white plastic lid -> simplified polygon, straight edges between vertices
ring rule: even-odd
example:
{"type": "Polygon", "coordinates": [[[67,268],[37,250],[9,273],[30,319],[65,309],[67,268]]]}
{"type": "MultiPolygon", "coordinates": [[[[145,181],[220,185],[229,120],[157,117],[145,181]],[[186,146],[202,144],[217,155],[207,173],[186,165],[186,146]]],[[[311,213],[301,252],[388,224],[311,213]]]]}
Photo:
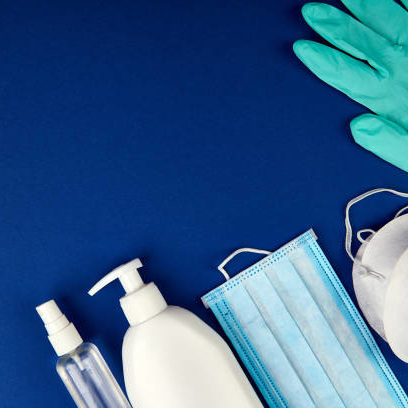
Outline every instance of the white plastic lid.
{"type": "Polygon", "coordinates": [[[65,315],[62,313],[54,300],[50,300],[36,307],[36,310],[43,321],[48,334],[48,338],[58,356],[61,356],[71,352],[84,342],[73,324],[69,322],[65,315]]]}

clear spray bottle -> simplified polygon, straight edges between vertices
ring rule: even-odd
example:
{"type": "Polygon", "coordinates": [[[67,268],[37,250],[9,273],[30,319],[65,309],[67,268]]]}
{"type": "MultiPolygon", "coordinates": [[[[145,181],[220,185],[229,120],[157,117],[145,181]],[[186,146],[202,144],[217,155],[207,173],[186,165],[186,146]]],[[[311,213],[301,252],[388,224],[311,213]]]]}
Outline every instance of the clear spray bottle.
{"type": "Polygon", "coordinates": [[[98,349],[94,344],[84,342],[73,324],[68,321],[66,317],[60,310],[53,299],[35,308],[44,322],[48,335],[48,339],[59,357],[57,364],[57,371],[76,404],[78,408],[131,408],[131,407],[98,349]]]}

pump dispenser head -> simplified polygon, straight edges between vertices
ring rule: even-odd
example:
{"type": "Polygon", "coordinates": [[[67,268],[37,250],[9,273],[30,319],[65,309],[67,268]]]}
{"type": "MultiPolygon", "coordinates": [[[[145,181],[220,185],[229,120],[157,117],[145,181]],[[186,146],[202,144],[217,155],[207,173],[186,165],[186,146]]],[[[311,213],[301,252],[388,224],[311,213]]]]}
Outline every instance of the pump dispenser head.
{"type": "Polygon", "coordinates": [[[62,356],[75,350],[83,341],[81,337],[73,324],[69,322],[65,315],[62,313],[54,300],[50,300],[36,307],[36,310],[43,321],[48,334],[48,338],[58,356],[62,356]]]}
{"type": "Polygon", "coordinates": [[[106,275],[89,290],[88,294],[92,296],[94,295],[107,285],[118,278],[127,294],[119,300],[124,313],[131,325],[135,325],[140,324],[161,312],[167,307],[167,303],[154,283],[145,284],[140,276],[138,269],[143,266],[139,258],[133,260],[116,268],[106,275]]]}
{"type": "Polygon", "coordinates": [[[142,287],[144,283],[140,276],[137,269],[143,266],[139,258],[133,260],[116,268],[106,275],[91,288],[88,293],[91,297],[95,294],[108,284],[112,282],[116,279],[118,279],[122,285],[126,293],[126,294],[131,293],[137,290],[142,287]]]}

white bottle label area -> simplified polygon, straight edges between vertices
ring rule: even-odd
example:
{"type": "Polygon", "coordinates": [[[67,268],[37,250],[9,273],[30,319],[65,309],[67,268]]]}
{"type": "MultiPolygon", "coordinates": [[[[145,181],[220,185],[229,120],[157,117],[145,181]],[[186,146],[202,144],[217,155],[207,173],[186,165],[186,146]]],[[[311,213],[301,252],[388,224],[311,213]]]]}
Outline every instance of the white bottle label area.
{"type": "Polygon", "coordinates": [[[228,346],[218,334],[193,314],[181,308],[170,306],[163,312],[140,325],[130,327],[125,337],[123,347],[123,361],[126,386],[129,398],[134,407],[147,408],[165,407],[170,408],[223,408],[227,407],[242,408],[263,408],[249,382],[228,346]]]}

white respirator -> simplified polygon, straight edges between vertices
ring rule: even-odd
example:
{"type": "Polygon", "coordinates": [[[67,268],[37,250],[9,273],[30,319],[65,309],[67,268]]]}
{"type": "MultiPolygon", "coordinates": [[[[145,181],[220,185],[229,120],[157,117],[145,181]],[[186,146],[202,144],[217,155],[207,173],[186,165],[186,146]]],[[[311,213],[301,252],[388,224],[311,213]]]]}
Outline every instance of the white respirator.
{"type": "Polygon", "coordinates": [[[404,214],[408,207],[404,207],[396,213],[395,217],[377,231],[370,229],[358,230],[357,237],[361,245],[355,257],[352,253],[351,246],[353,233],[349,217],[350,209],[353,205],[371,195],[383,192],[387,192],[402,197],[408,198],[408,194],[385,188],[378,188],[360,195],[349,202],[346,208],[345,222],[346,228],[345,248],[348,254],[353,261],[353,284],[359,306],[368,322],[372,327],[390,346],[393,351],[401,360],[408,362],[408,214],[404,214]]]}

